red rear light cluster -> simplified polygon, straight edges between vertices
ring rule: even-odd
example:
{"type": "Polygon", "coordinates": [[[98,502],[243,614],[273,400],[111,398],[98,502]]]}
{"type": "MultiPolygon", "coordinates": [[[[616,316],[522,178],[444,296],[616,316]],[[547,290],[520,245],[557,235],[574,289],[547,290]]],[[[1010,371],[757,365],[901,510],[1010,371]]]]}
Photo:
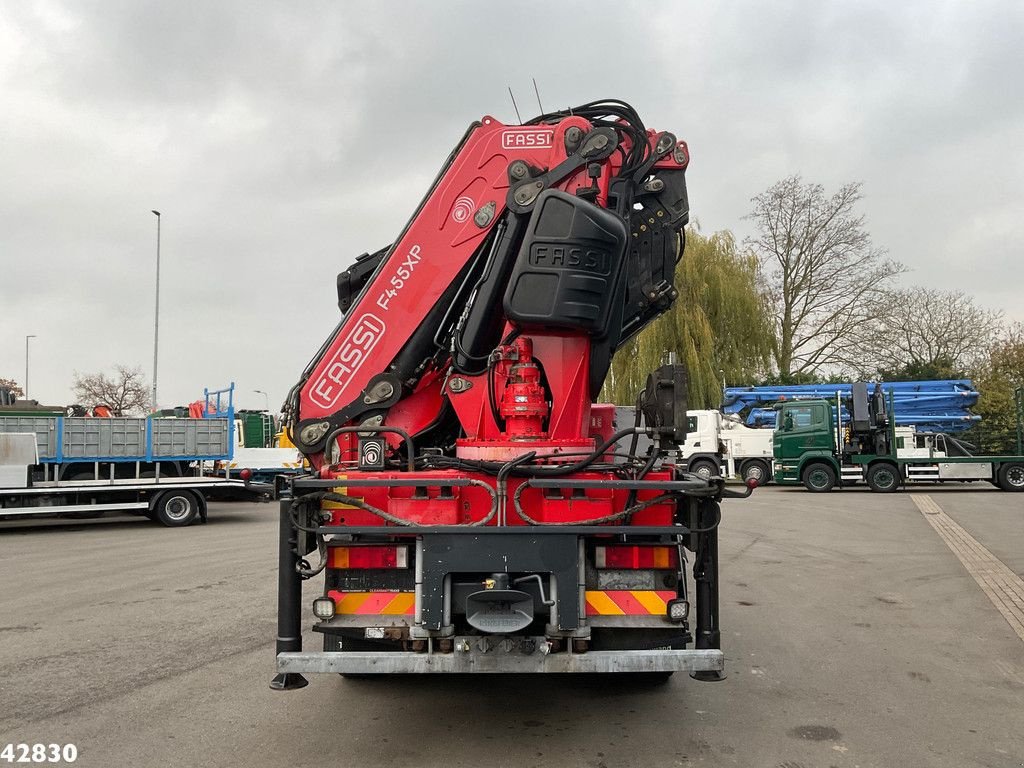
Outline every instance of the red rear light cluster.
{"type": "Polygon", "coordinates": [[[404,568],[408,567],[408,547],[401,545],[359,545],[355,546],[339,546],[330,548],[328,567],[338,569],[375,569],[404,568]]]}
{"type": "Polygon", "coordinates": [[[616,545],[614,546],[597,546],[595,552],[595,564],[598,569],[671,569],[677,568],[679,563],[677,548],[670,546],[638,546],[616,545]]]}

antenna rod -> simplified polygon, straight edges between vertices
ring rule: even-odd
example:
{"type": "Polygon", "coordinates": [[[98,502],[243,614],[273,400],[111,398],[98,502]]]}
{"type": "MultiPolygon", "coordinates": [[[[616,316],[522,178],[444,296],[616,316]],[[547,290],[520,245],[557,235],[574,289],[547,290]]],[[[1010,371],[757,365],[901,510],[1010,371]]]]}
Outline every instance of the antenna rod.
{"type": "Polygon", "coordinates": [[[522,125],[522,121],[512,90],[510,86],[508,88],[509,94],[511,99],[520,125],[522,125]]]}
{"type": "Polygon", "coordinates": [[[532,78],[536,97],[537,98],[538,104],[540,110],[540,114],[545,114],[545,113],[540,100],[538,86],[535,78],[532,78]]]}

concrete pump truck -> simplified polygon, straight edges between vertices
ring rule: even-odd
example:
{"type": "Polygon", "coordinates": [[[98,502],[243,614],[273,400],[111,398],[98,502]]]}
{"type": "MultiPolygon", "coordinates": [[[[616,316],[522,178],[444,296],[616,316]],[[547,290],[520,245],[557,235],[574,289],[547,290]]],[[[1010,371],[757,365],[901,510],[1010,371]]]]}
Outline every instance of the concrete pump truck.
{"type": "Polygon", "coordinates": [[[684,173],[690,160],[687,145],[668,132],[649,130],[629,105],[612,99],[540,116],[521,125],[505,125],[489,115],[471,124],[395,243],[360,258],[336,280],[342,319],[307,367],[284,403],[290,435],[312,466],[312,474],[293,480],[281,506],[276,690],[305,686],[305,673],[620,672],[663,678],[677,669],[708,680],[722,677],[717,535],[723,497],[745,497],[751,491],[727,489],[720,478],[690,475],[665,459],[687,433],[685,374],[680,366],[665,365],[649,374],[634,423],[614,429],[614,406],[595,404],[615,350],[671,306],[678,293],[672,282],[689,213],[684,173]],[[302,581],[322,574],[324,586],[310,606],[323,650],[302,650],[302,581]]]}

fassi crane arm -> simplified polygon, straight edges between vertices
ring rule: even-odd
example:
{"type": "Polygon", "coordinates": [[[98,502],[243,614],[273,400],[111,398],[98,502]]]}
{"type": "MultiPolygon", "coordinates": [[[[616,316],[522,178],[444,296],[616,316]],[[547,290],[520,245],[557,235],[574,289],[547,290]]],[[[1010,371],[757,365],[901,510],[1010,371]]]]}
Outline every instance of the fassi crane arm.
{"type": "MultiPolygon", "coordinates": [[[[620,226],[602,216],[616,216],[633,240],[616,257],[629,263],[621,271],[587,251],[588,266],[615,276],[611,306],[599,323],[584,319],[579,328],[565,327],[565,337],[587,336],[592,350],[588,396],[597,393],[615,347],[669,306],[676,294],[670,280],[680,251],[679,235],[688,215],[683,172],[689,160],[686,147],[670,134],[647,131],[631,108],[619,102],[596,102],[567,112],[544,115],[523,126],[507,126],[488,116],[473,124],[450,156],[404,231],[390,248],[362,257],[339,278],[339,304],[346,315],[306,370],[286,403],[293,440],[319,468],[329,435],[347,424],[392,425],[415,435],[437,428],[446,411],[445,381],[455,372],[478,377],[488,369],[491,352],[512,329],[507,316],[523,309],[508,308],[508,284],[525,238],[539,238],[537,206],[560,193],[570,197],[562,207],[569,216],[588,219],[588,237],[620,226]]],[[[556,202],[545,203],[549,221],[558,221],[556,202]]]]}

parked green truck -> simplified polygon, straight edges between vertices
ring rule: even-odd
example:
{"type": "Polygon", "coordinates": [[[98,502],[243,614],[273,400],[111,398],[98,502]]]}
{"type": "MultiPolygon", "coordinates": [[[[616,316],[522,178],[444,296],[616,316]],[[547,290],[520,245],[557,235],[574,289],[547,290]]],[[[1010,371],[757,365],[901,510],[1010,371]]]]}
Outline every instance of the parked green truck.
{"type": "Polygon", "coordinates": [[[871,393],[866,383],[854,384],[847,408],[851,418],[844,425],[839,418],[842,402],[822,399],[785,401],[777,405],[778,417],[773,440],[773,480],[780,485],[801,485],[813,492],[826,492],[864,481],[873,492],[894,492],[909,482],[955,482],[988,481],[1005,491],[1024,491],[1024,450],[1021,445],[1024,390],[1016,391],[1018,444],[1017,455],[974,455],[972,447],[949,435],[917,433],[896,428],[891,397],[887,399],[878,384],[871,393]]]}

